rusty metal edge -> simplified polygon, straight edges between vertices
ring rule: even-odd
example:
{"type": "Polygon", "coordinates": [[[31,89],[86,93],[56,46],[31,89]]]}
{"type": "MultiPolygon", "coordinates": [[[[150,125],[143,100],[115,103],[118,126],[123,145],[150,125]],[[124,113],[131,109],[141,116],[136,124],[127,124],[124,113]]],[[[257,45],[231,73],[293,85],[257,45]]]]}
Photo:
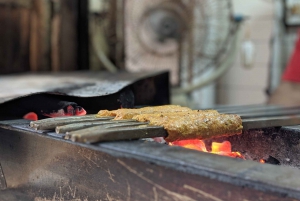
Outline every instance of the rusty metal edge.
{"type": "MultiPolygon", "coordinates": [[[[147,72],[135,73],[119,72],[126,77],[124,78],[128,83],[122,87],[118,88],[114,92],[108,93],[101,95],[89,96],[91,97],[95,97],[106,96],[120,92],[120,91],[128,86],[133,84],[144,79],[153,77],[165,74],[168,74],[168,71],[164,70],[160,70],[162,71],[147,72]]],[[[0,98],[0,105],[14,100],[21,99],[29,97],[33,97],[37,95],[54,95],[58,97],[65,97],[63,96],[72,97],[77,97],[88,98],[85,96],[77,96],[62,92],[60,90],[65,88],[63,85],[62,88],[54,88],[50,90],[40,91],[28,94],[26,94],[10,97],[4,97],[0,98]]],[[[71,73],[63,73],[59,75],[73,75],[74,72],[76,75],[76,71],[71,73]]],[[[45,73],[37,73],[34,75],[45,75],[45,73]]],[[[86,75],[88,72],[85,71],[83,75],[86,75]]],[[[112,75],[114,74],[108,73],[105,74],[110,75],[108,74],[112,75]]],[[[27,73],[23,75],[31,75],[27,73]]],[[[76,85],[76,82],[72,84],[76,85]]],[[[95,79],[93,82],[96,83],[95,79]]],[[[51,74],[55,75],[54,73],[51,74]]],[[[95,72],[94,75],[95,77],[95,72]]],[[[61,86],[56,86],[59,87],[61,86]]]]}

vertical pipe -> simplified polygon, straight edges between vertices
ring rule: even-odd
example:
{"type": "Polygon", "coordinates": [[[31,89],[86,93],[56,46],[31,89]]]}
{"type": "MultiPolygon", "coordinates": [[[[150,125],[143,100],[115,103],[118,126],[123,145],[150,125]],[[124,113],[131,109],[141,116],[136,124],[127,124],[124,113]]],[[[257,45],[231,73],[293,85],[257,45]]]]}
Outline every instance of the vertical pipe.
{"type": "Polygon", "coordinates": [[[189,6],[190,14],[189,12],[190,18],[190,19],[188,27],[188,64],[187,68],[188,72],[188,83],[191,84],[193,80],[194,61],[194,24],[194,14],[195,4],[195,0],[191,0],[189,6]]]}
{"type": "Polygon", "coordinates": [[[282,64],[282,53],[283,55],[282,48],[282,37],[283,33],[282,20],[282,14],[283,6],[281,1],[275,1],[275,12],[276,14],[274,22],[274,31],[273,29],[274,35],[273,42],[272,55],[272,59],[270,67],[269,76],[269,83],[268,92],[271,93],[278,87],[281,79],[282,69],[283,71],[282,64]]]}

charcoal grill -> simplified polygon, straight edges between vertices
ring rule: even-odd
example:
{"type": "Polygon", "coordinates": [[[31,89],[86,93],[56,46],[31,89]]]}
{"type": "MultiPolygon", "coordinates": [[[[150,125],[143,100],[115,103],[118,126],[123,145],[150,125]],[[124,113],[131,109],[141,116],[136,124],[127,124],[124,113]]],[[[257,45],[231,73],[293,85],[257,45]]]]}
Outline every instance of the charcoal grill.
{"type": "MultiPolygon", "coordinates": [[[[1,200],[17,200],[21,197],[25,200],[120,200],[203,200],[211,201],[232,200],[300,200],[300,195],[300,142],[300,126],[277,127],[249,130],[240,135],[223,138],[214,139],[214,141],[230,140],[233,150],[242,152],[249,160],[235,159],[158,143],[140,140],[98,143],[94,144],[78,143],[63,139],[61,135],[52,132],[35,130],[29,127],[29,122],[25,120],[15,120],[11,121],[2,121],[0,131],[0,161],[1,165],[0,178],[0,186],[2,190],[0,196],[1,200]],[[277,165],[267,164],[261,164],[255,161],[261,158],[267,159],[271,157],[275,159],[277,165]]],[[[257,105],[245,107],[218,107],[219,112],[231,112],[246,116],[272,116],[274,112],[288,112],[284,109],[276,106],[257,105]]],[[[208,146],[212,140],[206,140],[208,146]]]]}

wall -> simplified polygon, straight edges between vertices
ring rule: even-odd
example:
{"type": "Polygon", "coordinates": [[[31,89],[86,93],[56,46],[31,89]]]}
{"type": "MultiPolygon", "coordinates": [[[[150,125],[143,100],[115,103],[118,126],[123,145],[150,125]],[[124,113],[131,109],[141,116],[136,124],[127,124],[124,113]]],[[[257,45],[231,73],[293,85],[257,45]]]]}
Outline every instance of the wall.
{"type": "Polygon", "coordinates": [[[242,63],[241,56],[241,51],[237,51],[239,52],[235,61],[231,68],[218,82],[217,90],[218,104],[242,105],[249,104],[256,104],[263,103],[268,99],[265,90],[267,90],[269,73],[268,71],[270,63],[271,41],[274,21],[274,2],[271,0],[253,0],[249,1],[233,0],[233,5],[234,13],[248,16],[249,18],[243,27],[243,39],[245,39],[247,32],[255,47],[255,53],[253,66],[249,68],[245,68],[242,63]]]}

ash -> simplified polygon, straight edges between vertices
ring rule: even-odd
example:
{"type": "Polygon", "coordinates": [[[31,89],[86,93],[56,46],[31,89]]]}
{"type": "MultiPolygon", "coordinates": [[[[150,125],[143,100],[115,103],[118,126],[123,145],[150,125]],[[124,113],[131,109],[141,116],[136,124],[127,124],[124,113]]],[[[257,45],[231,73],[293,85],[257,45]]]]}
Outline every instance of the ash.
{"type": "Polygon", "coordinates": [[[230,141],[232,145],[232,151],[238,151],[244,155],[247,160],[259,161],[262,159],[267,163],[278,165],[285,165],[300,168],[300,136],[298,132],[293,132],[292,130],[284,128],[270,128],[266,129],[260,129],[244,131],[242,134],[228,137],[224,137],[205,140],[206,147],[210,151],[212,142],[222,142],[226,140],[230,141]]]}

